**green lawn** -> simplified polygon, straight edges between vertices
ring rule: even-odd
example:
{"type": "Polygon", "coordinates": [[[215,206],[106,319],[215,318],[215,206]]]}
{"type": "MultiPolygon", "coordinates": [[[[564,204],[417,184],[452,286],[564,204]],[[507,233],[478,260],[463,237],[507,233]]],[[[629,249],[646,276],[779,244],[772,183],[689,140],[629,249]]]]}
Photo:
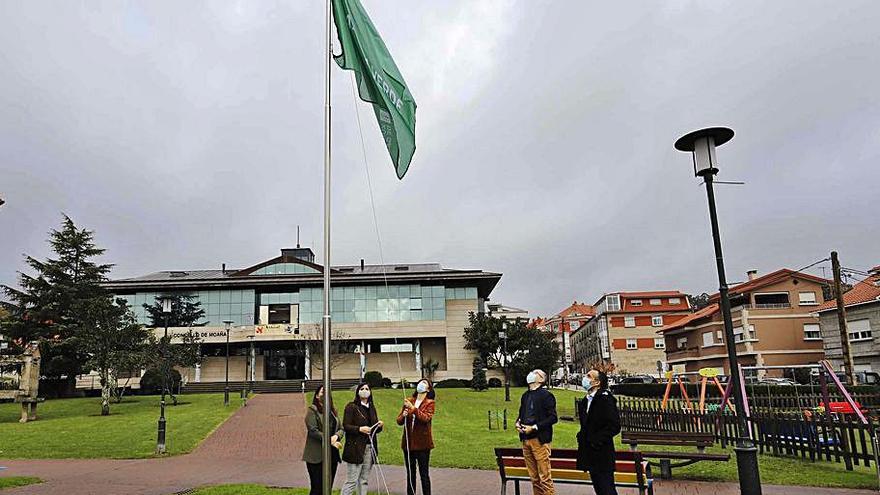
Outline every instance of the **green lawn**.
{"type": "Polygon", "coordinates": [[[0,490],[7,488],[11,488],[34,484],[42,482],[39,478],[29,477],[0,477],[0,490]]]}
{"type": "MultiPolygon", "coordinates": [[[[154,456],[159,408],[159,396],[129,396],[120,404],[111,404],[111,416],[100,417],[100,398],[86,398],[49,400],[38,405],[38,421],[23,424],[18,423],[20,404],[6,403],[0,405],[0,458],[141,458],[154,456]]],[[[167,450],[170,455],[190,452],[212,431],[237,409],[239,401],[234,401],[228,409],[223,407],[222,394],[195,394],[181,396],[178,406],[166,406],[167,432],[167,450]]]]}
{"type": "MultiPolygon", "coordinates": [[[[465,389],[437,389],[437,410],[433,426],[435,445],[430,465],[438,467],[497,469],[494,453],[494,447],[518,447],[519,442],[513,428],[522,389],[511,389],[512,402],[505,404],[503,389],[492,389],[486,392],[475,392],[465,389]],[[488,430],[487,410],[500,410],[508,408],[509,431],[488,430]]],[[[857,467],[849,473],[842,463],[822,462],[811,463],[803,460],[762,455],[759,459],[762,483],[772,484],[864,488],[877,488],[877,476],[874,468],[857,467]]],[[[402,465],[402,452],[400,448],[401,429],[394,421],[403,399],[403,392],[399,390],[375,390],[375,401],[381,418],[386,424],[386,431],[379,435],[380,463],[402,465]]],[[[713,448],[708,451],[731,454],[731,462],[703,462],[673,470],[673,478],[715,481],[735,481],[737,476],[735,454],[732,449],[713,448]]],[[[554,448],[576,448],[576,434],[580,425],[571,421],[561,421],[554,429],[554,448]]],[[[574,398],[582,393],[554,389],[560,415],[573,416],[574,398]]],[[[354,394],[347,392],[334,392],[340,410],[344,401],[350,401],[354,394]]],[[[628,446],[618,445],[619,450],[628,450],[628,446]]]]}

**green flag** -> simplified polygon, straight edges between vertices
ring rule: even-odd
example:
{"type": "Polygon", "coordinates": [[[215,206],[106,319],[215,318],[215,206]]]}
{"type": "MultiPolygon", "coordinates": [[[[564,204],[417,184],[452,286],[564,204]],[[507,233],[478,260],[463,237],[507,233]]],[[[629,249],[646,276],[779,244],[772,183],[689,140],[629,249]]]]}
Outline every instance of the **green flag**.
{"type": "Polygon", "coordinates": [[[360,99],[372,104],[381,131],[399,179],[403,178],[408,169],[415,150],[415,116],[416,104],[404,80],[379,34],[359,0],[332,0],[334,20],[343,52],[333,57],[341,68],[355,71],[360,99]]]}

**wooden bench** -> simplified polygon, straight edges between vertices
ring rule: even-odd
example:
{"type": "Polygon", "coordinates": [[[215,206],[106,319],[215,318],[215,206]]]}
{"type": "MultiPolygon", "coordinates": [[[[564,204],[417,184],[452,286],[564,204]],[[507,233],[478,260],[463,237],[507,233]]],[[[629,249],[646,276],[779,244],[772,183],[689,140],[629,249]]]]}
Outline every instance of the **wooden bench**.
{"type": "Polygon", "coordinates": [[[655,432],[625,431],[621,435],[623,443],[629,444],[632,451],[637,451],[639,444],[644,445],[674,446],[681,447],[695,447],[697,452],[667,451],[640,451],[643,458],[659,458],[659,464],[650,463],[660,467],[661,479],[671,479],[672,467],[682,467],[702,461],[710,461],[727,462],[730,458],[730,454],[713,454],[705,452],[705,448],[714,445],[714,434],[697,432],[655,432]],[[676,464],[672,464],[672,460],[680,460],[676,464]]]}
{"type": "MultiPolygon", "coordinates": [[[[653,481],[648,463],[643,460],[641,452],[633,451],[616,451],[615,485],[619,487],[637,488],[641,495],[653,495],[653,481]]],[[[494,448],[501,478],[501,495],[506,495],[507,483],[514,482],[515,495],[520,495],[520,482],[530,482],[529,476],[522,450],[517,448],[494,448]]],[[[576,466],[577,450],[571,449],[553,449],[551,455],[551,475],[554,483],[585,485],[592,485],[589,473],[578,470],[576,466]]]]}

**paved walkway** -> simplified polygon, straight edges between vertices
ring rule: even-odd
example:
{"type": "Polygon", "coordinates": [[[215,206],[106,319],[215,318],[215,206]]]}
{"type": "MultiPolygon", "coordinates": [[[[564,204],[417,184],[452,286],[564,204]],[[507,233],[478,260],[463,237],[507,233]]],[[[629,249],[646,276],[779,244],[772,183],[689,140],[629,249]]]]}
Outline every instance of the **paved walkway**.
{"type": "MultiPolygon", "coordinates": [[[[170,495],[198,486],[231,483],[255,483],[273,486],[308,487],[308,476],[300,457],[304,438],[302,397],[298,394],[261,394],[250,400],[248,407],[240,409],[191,454],[160,459],[124,460],[0,460],[0,465],[9,468],[0,472],[1,476],[34,476],[44,479],[45,483],[2,491],[4,495],[170,495]]],[[[481,495],[500,493],[499,475],[493,471],[446,469],[432,469],[432,481],[436,495],[481,495]]],[[[729,483],[658,482],[655,489],[658,495],[688,495],[692,494],[733,495],[739,493],[737,485],[729,483]]],[[[865,490],[837,490],[814,488],[764,486],[764,494],[769,495],[869,495],[877,492],[865,490]]],[[[405,472],[400,466],[384,466],[383,471],[392,493],[405,493],[405,472]]],[[[592,493],[589,488],[559,486],[557,492],[561,495],[592,493]]],[[[375,469],[371,489],[379,490],[375,469]]],[[[344,472],[342,468],[337,476],[337,488],[344,472]]],[[[629,495],[637,492],[622,490],[620,495],[629,495]]],[[[522,494],[531,494],[527,486],[522,494]]]]}

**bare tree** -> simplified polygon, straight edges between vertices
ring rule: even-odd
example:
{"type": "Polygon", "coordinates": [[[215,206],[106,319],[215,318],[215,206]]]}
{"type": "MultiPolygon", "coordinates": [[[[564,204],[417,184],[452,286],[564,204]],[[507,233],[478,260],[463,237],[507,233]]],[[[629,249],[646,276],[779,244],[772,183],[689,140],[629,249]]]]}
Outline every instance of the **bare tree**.
{"type": "MultiPolygon", "coordinates": [[[[306,343],[309,353],[311,366],[318,371],[323,371],[323,331],[320,325],[310,325],[301,329],[301,334],[306,339],[306,343]]],[[[331,352],[329,368],[331,372],[345,362],[356,356],[351,350],[351,342],[348,334],[337,330],[331,330],[331,352]]]]}

